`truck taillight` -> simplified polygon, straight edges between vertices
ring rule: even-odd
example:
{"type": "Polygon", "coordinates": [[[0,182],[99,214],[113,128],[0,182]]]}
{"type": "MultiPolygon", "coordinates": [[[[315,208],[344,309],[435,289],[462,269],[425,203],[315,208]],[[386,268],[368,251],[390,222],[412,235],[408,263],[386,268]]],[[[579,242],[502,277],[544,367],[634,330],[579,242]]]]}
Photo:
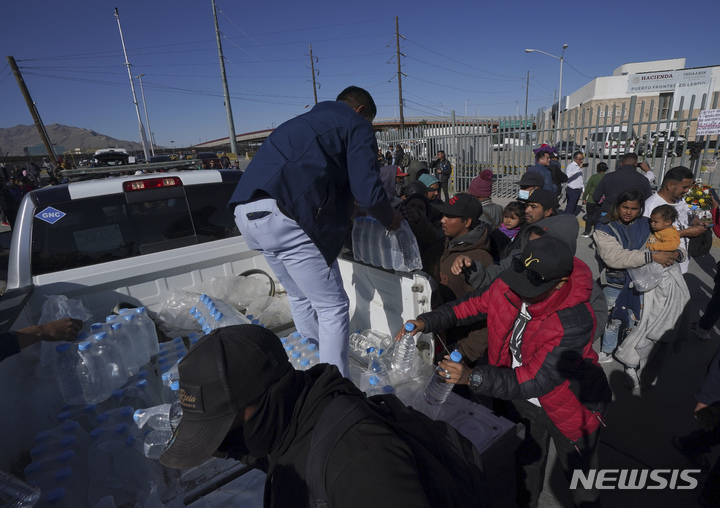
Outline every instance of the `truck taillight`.
{"type": "Polygon", "coordinates": [[[164,177],[160,178],[154,178],[123,182],[123,188],[124,192],[136,191],[169,187],[182,186],[182,183],[179,177],[164,177]]]}

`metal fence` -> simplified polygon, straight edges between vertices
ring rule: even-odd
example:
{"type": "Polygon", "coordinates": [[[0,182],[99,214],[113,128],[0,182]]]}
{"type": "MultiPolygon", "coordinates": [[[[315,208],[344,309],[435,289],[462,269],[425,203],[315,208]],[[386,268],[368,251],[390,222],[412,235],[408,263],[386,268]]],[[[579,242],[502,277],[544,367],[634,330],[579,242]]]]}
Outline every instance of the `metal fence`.
{"type": "Polygon", "coordinates": [[[584,182],[595,172],[598,163],[605,162],[611,171],[615,169],[618,158],[628,152],[637,152],[640,160],[648,163],[657,175],[659,183],[668,168],[679,165],[688,166],[707,183],[714,184],[714,164],[718,156],[718,136],[694,137],[698,116],[703,109],[717,109],[719,93],[715,93],[711,105],[707,95],[680,98],[679,104],[674,104],[672,97],[639,98],[635,96],[619,104],[567,110],[558,115],[556,110],[542,112],[534,116],[517,116],[486,119],[456,118],[454,111],[451,117],[404,129],[394,129],[376,133],[379,147],[384,151],[391,145],[401,144],[413,159],[431,162],[439,149],[445,151],[453,166],[453,187],[456,192],[466,191],[470,182],[482,169],[492,169],[494,174],[493,196],[513,197],[518,189],[515,183],[529,167],[535,163],[533,149],[544,143],[557,147],[563,169],[572,161],[573,151],[585,152],[588,167],[584,169],[584,182]]]}

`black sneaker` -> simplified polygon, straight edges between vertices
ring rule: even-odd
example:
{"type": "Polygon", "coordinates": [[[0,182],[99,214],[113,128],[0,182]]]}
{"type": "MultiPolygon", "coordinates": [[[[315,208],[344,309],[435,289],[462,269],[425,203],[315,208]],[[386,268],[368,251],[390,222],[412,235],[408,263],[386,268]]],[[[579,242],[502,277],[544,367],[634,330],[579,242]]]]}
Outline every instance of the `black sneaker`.
{"type": "Polygon", "coordinates": [[[694,454],[690,453],[687,449],[683,447],[677,436],[674,436],[671,441],[673,447],[682,455],[691,462],[702,469],[706,471],[710,469],[710,464],[708,459],[705,454],[694,454]]]}

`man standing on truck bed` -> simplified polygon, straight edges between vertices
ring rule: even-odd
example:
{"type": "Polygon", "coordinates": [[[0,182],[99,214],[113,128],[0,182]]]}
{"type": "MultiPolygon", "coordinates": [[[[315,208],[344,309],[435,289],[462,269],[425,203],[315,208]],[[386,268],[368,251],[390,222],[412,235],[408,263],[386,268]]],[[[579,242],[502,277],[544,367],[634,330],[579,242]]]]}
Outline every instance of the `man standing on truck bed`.
{"type": "Polygon", "coordinates": [[[402,216],[392,209],[379,177],[376,142],[371,124],[376,114],[375,102],[366,90],[352,86],[342,91],[335,101],[320,102],[310,111],[280,125],[262,145],[244,173],[228,206],[234,212],[237,224],[249,247],[262,252],[279,281],[287,289],[292,314],[298,332],[307,337],[319,340],[320,361],[336,365],[344,375],[348,374],[349,301],[343,287],[337,260],[350,223],[350,212],[354,199],[384,226],[394,229],[399,227],[402,216]]]}

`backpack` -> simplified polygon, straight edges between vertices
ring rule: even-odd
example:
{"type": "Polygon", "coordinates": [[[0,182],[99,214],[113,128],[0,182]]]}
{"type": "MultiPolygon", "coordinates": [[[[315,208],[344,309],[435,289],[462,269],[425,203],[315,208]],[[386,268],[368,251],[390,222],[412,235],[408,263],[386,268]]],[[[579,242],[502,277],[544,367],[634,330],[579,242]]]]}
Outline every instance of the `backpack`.
{"type": "Polygon", "coordinates": [[[407,168],[410,164],[412,160],[409,154],[408,153],[404,153],[402,159],[401,164],[400,164],[403,168],[407,168]]]}
{"type": "Polygon", "coordinates": [[[712,233],[712,229],[710,227],[699,236],[689,239],[687,251],[691,258],[697,258],[709,254],[713,242],[712,233]]]}
{"type": "Polygon", "coordinates": [[[328,508],[328,498],[325,484],[327,463],[333,449],[342,436],[359,420],[370,419],[386,424],[408,445],[414,455],[419,477],[431,506],[465,508],[486,506],[487,488],[479,453],[472,443],[446,422],[433,420],[411,407],[406,406],[393,394],[371,396],[366,399],[350,395],[337,396],[327,407],[313,429],[307,463],[307,481],[311,508],[328,508]]]}

